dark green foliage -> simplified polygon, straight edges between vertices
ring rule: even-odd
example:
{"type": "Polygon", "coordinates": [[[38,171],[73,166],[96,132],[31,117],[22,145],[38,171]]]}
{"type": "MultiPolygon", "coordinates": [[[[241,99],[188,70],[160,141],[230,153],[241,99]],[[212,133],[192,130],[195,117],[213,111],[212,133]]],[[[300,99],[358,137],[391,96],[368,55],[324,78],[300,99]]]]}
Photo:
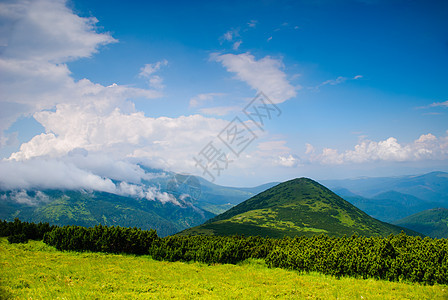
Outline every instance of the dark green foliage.
{"type": "Polygon", "coordinates": [[[149,249],[149,254],[155,259],[173,261],[198,261],[208,263],[235,263],[250,258],[260,258],[265,259],[268,266],[284,268],[306,272],[314,271],[339,277],[346,276],[381,279],[393,281],[400,281],[421,282],[427,284],[448,284],[448,240],[414,237],[402,233],[385,238],[379,237],[365,237],[354,235],[350,237],[330,237],[326,235],[277,239],[256,237],[226,236],[172,236],[157,240],[149,249]]]}
{"type": "Polygon", "coordinates": [[[147,254],[148,248],[152,245],[154,241],[159,239],[155,230],[143,230],[136,228],[127,228],[116,226],[109,227],[101,225],[88,228],[77,226],[69,226],[59,227],[46,234],[43,239],[44,242],[55,247],[59,250],[90,251],[97,252],[117,253],[140,254],[147,254]]]}
{"type": "Polygon", "coordinates": [[[308,272],[314,271],[337,276],[361,276],[365,278],[371,277],[393,281],[399,281],[404,280],[413,282],[448,284],[448,239],[434,239],[408,236],[403,233],[399,235],[391,235],[387,238],[375,237],[361,237],[357,236],[338,238],[321,235],[309,238],[302,237],[291,239],[284,239],[284,242],[274,248],[266,258],[267,266],[284,268],[308,272]]]}
{"type": "Polygon", "coordinates": [[[331,237],[327,235],[291,237],[279,239],[254,236],[171,236],[159,238],[155,230],[143,230],[135,228],[126,228],[115,226],[109,227],[100,225],[89,228],[77,226],[51,227],[47,224],[36,224],[21,222],[17,219],[13,222],[0,222],[0,233],[4,236],[9,236],[12,242],[21,242],[32,236],[35,237],[45,231],[44,242],[61,250],[105,252],[151,255],[154,259],[170,261],[197,261],[210,264],[219,263],[229,263],[234,264],[250,258],[264,259],[269,267],[277,267],[306,272],[318,272],[338,277],[349,276],[397,281],[421,282],[427,284],[448,284],[448,239],[437,239],[409,236],[403,233],[386,237],[369,237],[353,235],[349,237],[331,237]]]}
{"type": "Polygon", "coordinates": [[[27,243],[28,241],[28,239],[25,234],[21,233],[21,234],[12,235],[7,238],[8,242],[12,244],[13,243],[27,243]]]}
{"type": "Polygon", "coordinates": [[[0,221],[0,236],[5,237],[11,237],[11,240],[15,241],[21,239],[25,241],[29,239],[36,240],[42,240],[45,233],[49,232],[55,228],[55,226],[50,226],[49,223],[42,223],[34,224],[36,223],[23,222],[16,218],[14,222],[0,221]]]}
{"type": "Polygon", "coordinates": [[[215,236],[171,236],[156,241],[149,249],[149,253],[154,259],[172,261],[197,261],[207,263],[225,263],[234,264],[249,258],[265,258],[272,247],[271,244],[272,240],[265,239],[260,237],[249,237],[233,236],[229,237],[215,236]]]}

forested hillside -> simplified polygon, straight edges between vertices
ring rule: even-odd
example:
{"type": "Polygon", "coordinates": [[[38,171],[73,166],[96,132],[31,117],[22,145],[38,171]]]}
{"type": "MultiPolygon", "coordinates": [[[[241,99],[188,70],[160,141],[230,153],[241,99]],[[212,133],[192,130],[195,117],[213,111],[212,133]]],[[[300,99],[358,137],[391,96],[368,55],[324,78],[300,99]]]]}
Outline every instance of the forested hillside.
{"type": "Polygon", "coordinates": [[[202,225],[188,229],[179,234],[184,235],[229,235],[240,234],[256,236],[257,235],[269,237],[300,236],[311,236],[323,233],[333,236],[351,235],[355,233],[367,236],[385,236],[399,233],[403,230],[412,235],[419,234],[410,230],[379,221],[371,217],[317,182],[307,178],[298,178],[277,185],[245,201],[225,212],[211,219],[202,225]]]}

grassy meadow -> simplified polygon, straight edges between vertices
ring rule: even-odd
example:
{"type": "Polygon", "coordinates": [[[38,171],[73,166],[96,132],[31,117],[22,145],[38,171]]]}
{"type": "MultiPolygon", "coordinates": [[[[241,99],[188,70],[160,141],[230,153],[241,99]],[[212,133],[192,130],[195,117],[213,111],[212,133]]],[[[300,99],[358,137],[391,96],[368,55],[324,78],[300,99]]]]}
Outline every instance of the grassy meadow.
{"type": "Polygon", "coordinates": [[[267,268],[262,260],[249,260],[237,265],[208,265],[199,263],[163,262],[153,260],[147,256],[117,255],[98,253],[64,252],[58,251],[42,242],[30,241],[25,244],[9,244],[5,238],[0,238],[0,298],[10,299],[146,299],[150,298],[209,299],[265,299],[269,298],[328,299],[448,299],[448,287],[441,285],[427,286],[416,284],[389,282],[370,279],[366,280],[351,278],[336,278],[315,273],[303,274],[293,271],[267,268]]]}

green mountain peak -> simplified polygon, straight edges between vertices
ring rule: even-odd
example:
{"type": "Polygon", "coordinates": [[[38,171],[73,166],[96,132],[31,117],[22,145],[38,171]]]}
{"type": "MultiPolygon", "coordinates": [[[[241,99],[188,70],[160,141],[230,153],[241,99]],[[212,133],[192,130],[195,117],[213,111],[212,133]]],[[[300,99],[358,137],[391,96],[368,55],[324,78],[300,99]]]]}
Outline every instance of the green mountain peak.
{"type": "MultiPolygon", "coordinates": [[[[403,228],[382,222],[371,217],[314,180],[307,178],[297,178],[279,184],[258,194],[208,221],[203,225],[188,229],[179,234],[186,234],[227,235],[238,234],[277,237],[303,235],[307,236],[324,233],[334,236],[351,235],[355,233],[368,236],[377,235],[385,236],[394,233],[399,233],[403,228]]],[[[416,233],[408,230],[410,234],[416,233]]]]}

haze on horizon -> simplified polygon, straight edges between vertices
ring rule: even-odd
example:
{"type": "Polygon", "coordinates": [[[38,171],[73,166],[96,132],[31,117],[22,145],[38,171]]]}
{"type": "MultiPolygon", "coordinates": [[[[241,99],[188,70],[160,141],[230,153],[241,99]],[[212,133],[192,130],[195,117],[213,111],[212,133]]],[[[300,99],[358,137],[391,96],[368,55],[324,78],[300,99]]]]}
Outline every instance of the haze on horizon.
{"type": "Polygon", "coordinates": [[[116,181],[127,183],[122,188],[130,189],[154,175],[141,167],[196,174],[221,185],[250,186],[304,176],[316,179],[331,179],[364,176],[390,176],[448,170],[448,72],[448,1],[363,0],[317,1],[199,1],[192,3],[177,1],[148,1],[142,2],[65,0],[5,0],[0,3],[0,188],[82,188],[113,192],[117,190],[116,181]]]}

